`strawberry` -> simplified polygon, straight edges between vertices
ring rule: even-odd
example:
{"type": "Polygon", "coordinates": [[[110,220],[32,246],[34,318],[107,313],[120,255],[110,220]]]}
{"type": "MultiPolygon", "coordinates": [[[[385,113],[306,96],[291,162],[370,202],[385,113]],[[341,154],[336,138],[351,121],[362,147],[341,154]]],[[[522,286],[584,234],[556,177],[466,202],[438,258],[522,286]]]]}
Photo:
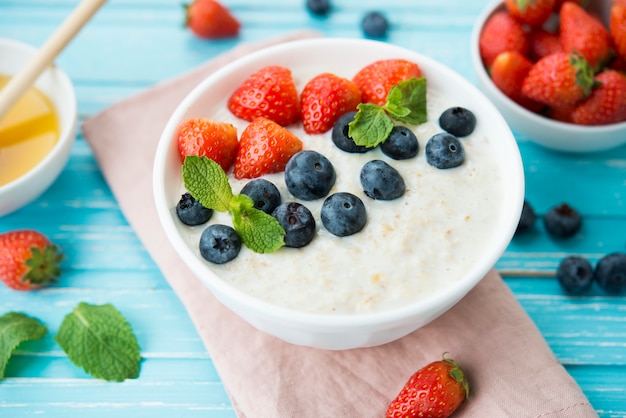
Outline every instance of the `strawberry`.
{"type": "Polygon", "coordinates": [[[232,124],[221,122],[217,122],[204,118],[193,118],[183,121],[178,127],[177,134],[177,140],[179,153],[182,163],[187,155],[205,156],[213,160],[219,164],[224,171],[228,171],[233,164],[235,160],[238,148],[237,130],[232,124]]]}
{"type": "Polygon", "coordinates": [[[550,54],[558,52],[563,52],[558,34],[549,31],[542,28],[536,28],[528,33],[529,47],[529,56],[534,62],[550,54]]]}
{"type": "Polygon", "coordinates": [[[578,105],[572,112],[572,119],[574,123],[586,125],[599,125],[608,124],[626,121],[626,76],[614,70],[606,70],[596,75],[597,86],[592,91],[590,97],[578,105]]]}
{"type": "Polygon", "coordinates": [[[445,352],[442,360],[434,361],[420,369],[411,376],[395,399],[390,404],[384,417],[389,418],[406,418],[429,417],[445,418],[451,415],[469,396],[469,384],[463,372],[456,362],[451,359],[445,358],[445,352]]]}
{"type": "Polygon", "coordinates": [[[617,56],[622,60],[626,60],[626,1],[620,2],[617,1],[612,4],[610,12],[609,30],[617,56]]]}
{"type": "Polygon", "coordinates": [[[31,290],[43,287],[51,283],[55,283],[60,274],[59,264],[63,260],[63,255],[58,247],[49,241],[47,237],[35,230],[16,230],[0,234],[0,280],[8,287],[17,290],[31,290]]]}
{"type": "Polygon", "coordinates": [[[302,150],[303,146],[301,140],[288,130],[270,119],[259,117],[251,122],[241,134],[239,149],[234,166],[234,174],[237,179],[248,178],[255,178],[267,174],[283,171],[289,159],[296,153],[302,150]]]}
{"type": "Polygon", "coordinates": [[[359,70],[352,80],[361,90],[363,102],[376,104],[380,106],[385,105],[388,93],[392,88],[400,82],[409,79],[422,77],[421,69],[416,63],[401,59],[388,59],[374,62],[366,66],[359,70]]]}
{"type": "Polygon", "coordinates": [[[586,8],[591,0],[556,0],[555,5],[555,11],[560,11],[560,9],[565,2],[572,2],[584,8],[586,8]]]}
{"type": "Polygon", "coordinates": [[[548,20],[555,8],[556,0],[505,0],[505,4],[508,11],[512,16],[521,22],[530,26],[537,27],[541,25],[548,20]]]}
{"type": "Polygon", "coordinates": [[[290,70],[281,66],[274,65],[262,68],[249,76],[234,92],[228,100],[228,109],[236,116],[250,122],[259,117],[264,117],[272,120],[282,126],[286,126],[300,119],[300,102],[298,93],[290,70]]]}
{"type": "Polygon", "coordinates": [[[499,11],[491,15],[486,22],[479,37],[479,51],[484,64],[488,69],[498,54],[505,51],[517,51],[526,56],[529,49],[529,43],[521,23],[515,19],[507,11],[499,11]]]}
{"type": "Polygon", "coordinates": [[[589,96],[594,83],[593,72],[584,57],[577,53],[566,53],[562,52],[549,55],[536,62],[530,70],[522,85],[522,94],[531,99],[552,107],[562,107],[576,104],[589,96]]]}
{"type": "Polygon", "coordinates": [[[235,37],[239,34],[240,26],[239,22],[226,7],[214,0],[195,0],[190,4],[185,4],[186,15],[185,26],[189,28],[193,33],[199,37],[209,39],[229,38],[235,37]]]}
{"type": "Polygon", "coordinates": [[[539,103],[531,100],[522,95],[521,90],[522,84],[533,65],[532,61],[523,55],[516,51],[505,51],[498,55],[491,66],[490,76],[494,84],[507,96],[517,103],[530,110],[536,112],[540,111],[544,106],[539,103]]]}
{"type": "Polygon", "coordinates": [[[592,69],[597,70],[607,63],[612,54],[611,45],[611,38],[609,32],[597,18],[591,15],[584,9],[580,6],[572,2],[565,2],[561,7],[559,16],[560,20],[560,34],[561,45],[564,52],[577,52],[583,56],[588,62],[592,69]]]}
{"type": "Polygon", "coordinates": [[[332,128],[341,115],[350,111],[356,111],[358,105],[361,101],[362,94],[358,86],[351,80],[329,73],[323,73],[311,79],[305,86],[301,95],[301,112],[303,124],[305,131],[310,134],[317,134],[326,132],[332,128]]]}

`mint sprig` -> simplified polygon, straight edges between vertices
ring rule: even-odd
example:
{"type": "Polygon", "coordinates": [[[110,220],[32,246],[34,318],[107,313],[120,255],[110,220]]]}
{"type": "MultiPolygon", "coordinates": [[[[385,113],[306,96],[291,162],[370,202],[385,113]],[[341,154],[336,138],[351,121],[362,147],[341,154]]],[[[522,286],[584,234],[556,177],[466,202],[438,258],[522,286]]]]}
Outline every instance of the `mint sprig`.
{"type": "Polygon", "coordinates": [[[43,338],[47,332],[47,328],[37,319],[18,312],[10,312],[0,316],[0,379],[3,379],[7,364],[14,350],[24,341],[37,340],[43,338]]]}
{"type": "Polygon", "coordinates": [[[285,231],[278,221],[270,215],[254,207],[254,202],[248,196],[240,194],[234,195],[225,172],[215,161],[203,156],[187,156],[183,164],[182,173],[185,187],[194,198],[207,208],[220,212],[229,212],[232,218],[233,226],[244,244],[253,251],[259,253],[272,253],[283,246],[285,231]]]}
{"type": "Polygon", "coordinates": [[[357,106],[358,111],[354,119],[349,125],[348,134],[357,145],[373,148],[386,140],[394,126],[394,120],[414,125],[418,125],[427,121],[426,79],[422,77],[418,78],[414,77],[399,83],[389,91],[385,105],[381,106],[370,103],[362,103],[357,106]]]}

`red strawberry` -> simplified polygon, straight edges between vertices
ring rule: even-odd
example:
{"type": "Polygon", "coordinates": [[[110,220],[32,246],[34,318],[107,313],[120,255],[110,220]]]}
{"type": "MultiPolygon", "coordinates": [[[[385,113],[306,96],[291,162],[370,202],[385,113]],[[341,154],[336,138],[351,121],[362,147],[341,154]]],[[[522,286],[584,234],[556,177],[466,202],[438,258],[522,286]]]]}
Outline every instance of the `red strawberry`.
{"type": "Polygon", "coordinates": [[[228,9],[218,2],[214,0],[195,0],[190,4],[184,5],[186,10],[186,20],[185,24],[193,33],[202,38],[210,39],[214,39],[235,37],[239,34],[240,24],[238,20],[234,17],[228,9]]]}
{"type": "Polygon", "coordinates": [[[179,126],[177,132],[177,138],[179,154],[182,162],[184,162],[186,156],[190,155],[205,156],[213,160],[221,166],[224,171],[228,171],[234,163],[238,148],[237,130],[232,124],[212,121],[204,118],[194,118],[183,121],[179,126]]]}
{"type": "Polygon", "coordinates": [[[517,51],[524,55],[527,55],[529,47],[527,38],[521,23],[515,19],[507,11],[500,11],[492,14],[486,22],[479,37],[479,49],[481,57],[486,67],[489,68],[498,54],[505,51],[517,51]]]}
{"type": "Polygon", "coordinates": [[[505,4],[507,9],[510,14],[521,22],[536,27],[540,26],[548,20],[555,8],[556,0],[505,0],[505,4]]]}
{"type": "Polygon", "coordinates": [[[521,90],[522,84],[533,65],[533,62],[523,55],[516,51],[506,51],[497,56],[492,65],[490,75],[493,82],[502,92],[514,101],[532,111],[537,112],[543,108],[542,104],[531,100],[522,95],[521,90]]]}
{"type": "Polygon", "coordinates": [[[597,18],[591,15],[584,9],[580,6],[572,2],[565,2],[560,10],[560,35],[561,45],[564,52],[572,52],[576,51],[585,57],[592,69],[597,70],[603,66],[611,57],[611,38],[609,32],[597,18]]]}
{"type": "Polygon", "coordinates": [[[34,230],[16,230],[0,234],[0,280],[10,288],[17,290],[31,290],[43,287],[51,283],[55,283],[60,274],[59,263],[63,260],[63,255],[58,247],[52,243],[42,234],[34,230]]]}
{"type": "Polygon", "coordinates": [[[362,93],[362,98],[363,102],[376,104],[382,106],[386,103],[387,96],[390,90],[400,82],[408,79],[421,77],[422,73],[418,64],[402,59],[389,59],[374,62],[361,69],[353,78],[353,82],[358,86],[362,93]]]}
{"type": "Polygon", "coordinates": [[[626,1],[620,2],[617,1],[612,4],[610,14],[609,28],[616,54],[622,60],[626,60],[626,1]]]}
{"type": "Polygon", "coordinates": [[[251,122],[241,134],[239,150],[235,163],[234,174],[237,179],[259,177],[266,174],[283,171],[289,159],[296,153],[302,150],[303,145],[300,139],[288,130],[269,119],[261,117],[251,122]]]}
{"type": "Polygon", "coordinates": [[[575,3],[584,8],[586,8],[591,0],[556,0],[555,5],[555,11],[560,11],[560,9],[565,2],[571,2],[575,3]]]}
{"type": "Polygon", "coordinates": [[[445,418],[451,415],[463,402],[469,395],[469,385],[462,370],[453,360],[446,358],[444,353],[443,359],[429,364],[419,370],[412,375],[396,398],[390,404],[384,417],[388,418],[406,418],[429,417],[445,418]]]}
{"type": "Polygon", "coordinates": [[[537,28],[528,33],[529,47],[529,56],[532,60],[536,61],[548,55],[558,52],[563,52],[558,34],[546,30],[541,28],[537,28]]]}
{"type": "Polygon", "coordinates": [[[310,134],[317,134],[326,132],[332,128],[341,115],[350,111],[356,111],[357,106],[361,101],[362,94],[358,86],[350,80],[330,73],[323,73],[311,79],[305,86],[301,95],[301,110],[303,125],[306,132],[310,134]]]}
{"type": "Polygon", "coordinates": [[[593,73],[587,61],[577,53],[563,53],[551,54],[536,62],[530,70],[522,85],[522,94],[531,99],[552,107],[562,107],[575,104],[588,97],[594,84],[593,73]]]}
{"type": "Polygon", "coordinates": [[[298,93],[290,69],[275,65],[265,67],[252,74],[237,88],[228,100],[228,109],[236,116],[249,122],[259,117],[264,117],[272,120],[282,126],[286,126],[300,119],[300,102],[298,93]]]}
{"type": "Polygon", "coordinates": [[[605,70],[597,75],[595,78],[598,84],[592,91],[590,97],[578,105],[572,112],[572,119],[574,123],[586,125],[599,125],[608,124],[626,121],[626,76],[614,70],[605,70]]]}

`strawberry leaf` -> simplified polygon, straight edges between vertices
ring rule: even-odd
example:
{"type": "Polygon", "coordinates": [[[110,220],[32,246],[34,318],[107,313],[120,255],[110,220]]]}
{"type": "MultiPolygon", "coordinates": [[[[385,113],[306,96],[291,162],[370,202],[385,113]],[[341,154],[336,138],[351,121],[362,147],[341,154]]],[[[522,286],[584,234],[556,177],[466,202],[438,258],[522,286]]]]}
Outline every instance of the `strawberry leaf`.
{"type": "Polygon", "coordinates": [[[21,313],[13,312],[9,312],[0,317],[0,379],[4,378],[6,366],[14,350],[24,341],[41,339],[47,332],[47,328],[41,324],[39,320],[21,313]]]}
{"type": "Polygon", "coordinates": [[[385,141],[389,134],[393,128],[394,124],[389,116],[382,107],[369,103],[362,103],[357,106],[358,111],[353,121],[349,125],[348,135],[354,140],[355,144],[367,147],[372,148],[385,141]]]}
{"type": "Polygon", "coordinates": [[[204,207],[215,210],[219,212],[224,212],[228,211],[233,194],[226,174],[222,168],[214,161],[206,157],[192,156],[186,156],[182,169],[184,184],[186,188],[196,200],[200,202],[204,207]]]}

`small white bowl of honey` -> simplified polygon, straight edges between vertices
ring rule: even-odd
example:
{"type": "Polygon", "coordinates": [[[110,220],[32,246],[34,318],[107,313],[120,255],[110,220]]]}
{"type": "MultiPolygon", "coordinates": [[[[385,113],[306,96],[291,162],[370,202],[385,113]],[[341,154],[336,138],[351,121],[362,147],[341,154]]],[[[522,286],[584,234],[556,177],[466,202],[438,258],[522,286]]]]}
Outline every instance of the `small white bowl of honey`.
{"type": "MultiPolygon", "coordinates": [[[[76,94],[70,79],[64,71],[53,65],[47,68],[11,108],[8,113],[0,118],[0,216],[9,214],[32,202],[52,185],[66,165],[76,136],[77,116],[76,94]]],[[[13,40],[0,38],[0,90],[4,87],[13,76],[24,68],[37,53],[37,49],[30,45],[13,40]]]]}

